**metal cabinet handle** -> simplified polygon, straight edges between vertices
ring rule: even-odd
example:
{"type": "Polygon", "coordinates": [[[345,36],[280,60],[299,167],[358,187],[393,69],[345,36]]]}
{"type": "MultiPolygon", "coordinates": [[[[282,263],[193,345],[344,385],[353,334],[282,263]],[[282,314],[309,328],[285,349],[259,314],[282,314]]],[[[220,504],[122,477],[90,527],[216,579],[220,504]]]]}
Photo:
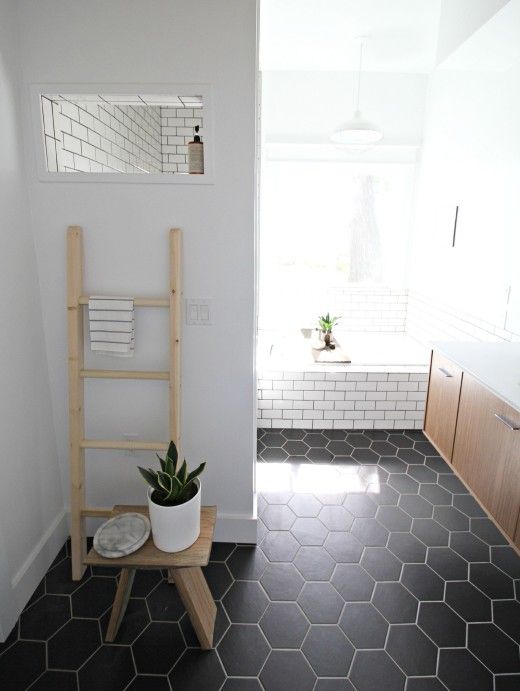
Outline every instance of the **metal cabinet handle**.
{"type": "Polygon", "coordinates": [[[437,368],[442,372],[445,376],[446,377],[450,378],[454,376],[449,372],[449,371],[442,367],[437,368]]]}
{"type": "Polygon", "coordinates": [[[494,412],[494,416],[507,427],[511,430],[514,431],[518,431],[520,430],[520,426],[515,426],[515,424],[510,421],[504,416],[500,414],[494,412]]]}

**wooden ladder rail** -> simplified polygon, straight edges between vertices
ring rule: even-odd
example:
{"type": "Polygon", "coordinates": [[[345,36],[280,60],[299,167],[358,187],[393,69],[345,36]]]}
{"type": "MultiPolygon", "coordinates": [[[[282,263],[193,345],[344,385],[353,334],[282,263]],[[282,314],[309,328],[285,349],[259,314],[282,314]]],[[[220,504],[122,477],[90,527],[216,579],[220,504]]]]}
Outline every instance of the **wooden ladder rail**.
{"type": "Polygon", "coordinates": [[[84,335],[82,306],[88,305],[89,297],[83,293],[83,272],[84,266],[82,228],[78,226],[69,226],[67,233],[67,295],[68,341],[69,413],[69,437],[71,536],[72,580],[81,580],[86,568],[84,562],[86,555],[86,517],[110,517],[111,508],[86,507],[85,449],[166,450],[168,442],[149,441],[99,440],[85,439],[84,378],[163,380],[169,381],[169,418],[170,438],[174,440],[181,454],[181,413],[180,409],[181,391],[181,355],[182,285],[181,266],[182,238],[180,229],[171,229],[169,233],[169,298],[134,298],[134,307],[156,307],[169,308],[169,371],[94,370],[84,368],[84,335]]]}

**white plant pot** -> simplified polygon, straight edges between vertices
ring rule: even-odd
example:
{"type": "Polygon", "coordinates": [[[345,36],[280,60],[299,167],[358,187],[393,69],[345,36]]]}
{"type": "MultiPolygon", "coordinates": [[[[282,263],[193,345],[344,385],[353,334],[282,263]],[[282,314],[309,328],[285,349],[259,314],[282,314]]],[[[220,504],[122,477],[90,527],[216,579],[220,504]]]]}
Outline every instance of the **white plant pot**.
{"type": "Polygon", "coordinates": [[[197,493],[188,502],[174,506],[162,506],[153,502],[151,498],[153,487],[148,488],[148,502],[153,542],[159,550],[170,553],[182,551],[191,546],[198,539],[200,532],[201,494],[201,485],[199,479],[196,479],[197,493]]]}

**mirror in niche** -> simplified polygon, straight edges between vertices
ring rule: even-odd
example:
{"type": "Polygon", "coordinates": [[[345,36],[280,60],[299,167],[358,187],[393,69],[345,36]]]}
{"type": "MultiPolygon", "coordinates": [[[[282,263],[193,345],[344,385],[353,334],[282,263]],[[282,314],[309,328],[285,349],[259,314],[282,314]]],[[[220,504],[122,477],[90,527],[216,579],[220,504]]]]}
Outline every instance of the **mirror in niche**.
{"type": "Polygon", "coordinates": [[[204,105],[202,96],[167,95],[85,94],[40,94],[46,168],[48,172],[67,173],[100,173],[194,175],[204,173],[204,105]]]}

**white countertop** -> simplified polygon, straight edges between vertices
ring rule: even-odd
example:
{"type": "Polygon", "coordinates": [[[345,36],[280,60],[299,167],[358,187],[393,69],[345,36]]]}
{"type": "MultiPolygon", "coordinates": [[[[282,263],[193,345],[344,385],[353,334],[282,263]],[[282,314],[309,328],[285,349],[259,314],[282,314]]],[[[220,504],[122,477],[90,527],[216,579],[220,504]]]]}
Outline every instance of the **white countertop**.
{"type": "Polygon", "coordinates": [[[495,343],[453,342],[437,342],[433,344],[433,349],[438,351],[484,385],[514,408],[520,410],[520,343],[499,342],[495,343]]]}

